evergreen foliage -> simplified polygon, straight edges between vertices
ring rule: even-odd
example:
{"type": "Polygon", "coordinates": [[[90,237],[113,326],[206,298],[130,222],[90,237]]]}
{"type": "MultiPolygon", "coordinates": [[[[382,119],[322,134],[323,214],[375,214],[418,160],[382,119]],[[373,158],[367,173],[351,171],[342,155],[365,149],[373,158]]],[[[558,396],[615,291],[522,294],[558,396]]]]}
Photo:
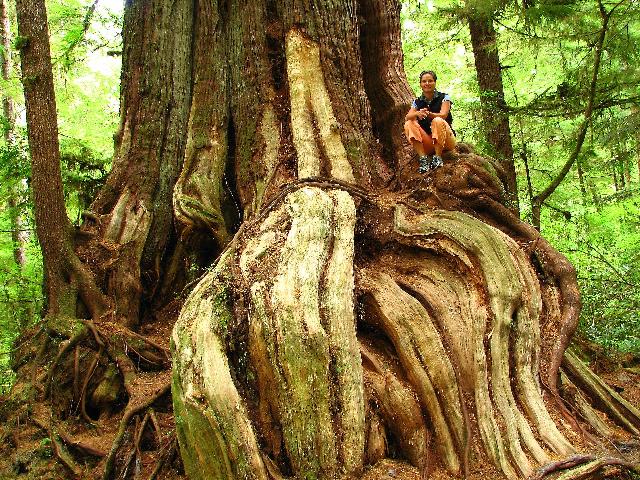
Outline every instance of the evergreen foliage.
{"type": "MultiPolygon", "coordinates": [[[[597,86],[593,118],[578,159],[569,174],[543,205],[541,232],[572,261],[578,271],[583,301],[581,328],[583,334],[610,350],[640,354],[640,321],[638,314],[640,291],[638,207],[640,203],[639,175],[640,149],[638,98],[640,79],[640,11],[637,2],[624,1],[603,4],[607,12],[616,7],[608,26],[597,86]]],[[[543,189],[557,173],[574,148],[587,97],[593,65],[594,46],[602,23],[597,1],[551,1],[530,2],[533,6],[492,2],[484,7],[493,9],[507,103],[509,108],[519,185],[522,217],[531,221],[531,197],[543,189]]],[[[479,98],[468,31],[462,13],[475,3],[440,0],[431,2],[406,1],[403,11],[405,65],[409,81],[417,92],[418,72],[431,68],[439,74],[439,87],[453,97],[456,126],[460,139],[475,144],[481,152],[490,150],[482,141],[479,98]]]]}

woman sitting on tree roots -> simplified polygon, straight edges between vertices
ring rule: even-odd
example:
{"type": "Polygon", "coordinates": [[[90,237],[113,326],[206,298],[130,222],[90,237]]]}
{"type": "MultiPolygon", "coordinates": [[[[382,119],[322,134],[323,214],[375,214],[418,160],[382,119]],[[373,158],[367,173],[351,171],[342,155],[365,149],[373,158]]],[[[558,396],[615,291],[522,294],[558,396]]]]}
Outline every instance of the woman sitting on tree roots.
{"type": "Polygon", "coordinates": [[[451,126],[453,119],[451,113],[451,100],[448,94],[436,90],[437,75],[431,70],[420,72],[420,86],[423,94],[414,100],[411,108],[405,117],[404,131],[406,136],[419,156],[419,172],[424,173],[443,165],[442,155],[443,151],[452,151],[456,144],[456,139],[451,126]]]}

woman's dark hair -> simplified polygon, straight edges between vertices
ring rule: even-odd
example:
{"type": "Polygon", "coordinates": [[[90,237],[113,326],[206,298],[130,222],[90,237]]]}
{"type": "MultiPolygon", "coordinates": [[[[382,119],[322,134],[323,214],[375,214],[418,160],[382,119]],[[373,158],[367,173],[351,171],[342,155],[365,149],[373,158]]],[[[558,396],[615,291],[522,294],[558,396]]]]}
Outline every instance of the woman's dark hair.
{"type": "Polygon", "coordinates": [[[435,72],[431,70],[424,70],[426,71],[422,71],[419,76],[419,80],[420,82],[422,78],[425,74],[429,74],[433,77],[434,81],[437,81],[437,76],[435,72]]]}

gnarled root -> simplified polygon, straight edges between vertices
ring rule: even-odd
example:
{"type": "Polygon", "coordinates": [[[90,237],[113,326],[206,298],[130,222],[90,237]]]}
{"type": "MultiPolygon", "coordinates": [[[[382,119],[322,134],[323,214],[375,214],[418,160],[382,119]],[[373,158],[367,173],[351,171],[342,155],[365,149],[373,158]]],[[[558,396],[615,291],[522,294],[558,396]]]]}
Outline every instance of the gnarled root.
{"type": "MultiPolygon", "coordinates": [[[[375,254],[354,255],[355,205],[347,193],[331,185],[329,192],[310,184],[287,191],[237,237],[213,270],[201,281],[187,301],[173,333],[174,369],[173,391],[179,441],[188,474],[194,478],[258,478],[366,476],[366,465],[382,468],[391,456],[407,459],[406,478],[425,477],[438,470],[442,476],[474,475],[470,452],[485,456],[505,478],[524,478],[585,447],[585,439],[559,418],[559,408],[541,389],[541,368],[555,365],[554,355],[563,344],[563,332],[553,348],[542,349],[541,330],[561,329],[569,314],[559,303],[566,289],[542,284],[528,253],[505,233],[469,215],[452,211],[413,212],[401,205],[394,208],[392,222],[374,230],[388,235],[375,254]]],[[[592,400],[630,433],[637,434],[637,412],[569,357],[565,355],[565,368],[581,394],[573,397],[592,400]]],[[[598,415],[585,409],[580,424],[591,424],[598,415]]],[[[603,467],[601,461],[574,471],[575,475],[603,467]]],[[[604,433],[609,424],[593,424],[595,432],[604,433]]],[[[380,214],[381,224],[390,218],[380,214]]]]}
{"type": "MultiPolygon", "coordinates": [[[[259,394],[256,424],[270,427],[263,433],[269,450],[278,465],[284,452],[294,474],[331,478],[341,471],[356,472],[362,470],[364,451],[364,400],[361,365],[359,360],[353,313],[352,234],[355,221],[355,206],[345,192],[324,192],[316,188],[304,187],[288,195],[283,205],[271,213],[239,258],[240,275],[253,280],[248,293],[250,299],[248,345],[259,394]],[[281,259],[275,266],[275,275],[262,267],[277,254],[281,259]]],[[[185,305],[173,335],[175,371],[174,397],[179,437],[187,472],[195,478],[211,478],[228,475],[244,478],[267,478],[266,467],[260,456],[255,431],[246,408],[234,384],[223,341],[233,320],[233,314],[228,304],[230,273],[234,252],[228,252],[214,271],[201,282],[185,305]],[[198,455],[193,446],[203,436],[211,438],[210,455],[198,455]],[[230,455],[243,461],[226,462],[230,455]],[[208,471],[211,475],[202,477],[201,471],[208,471]]]]}

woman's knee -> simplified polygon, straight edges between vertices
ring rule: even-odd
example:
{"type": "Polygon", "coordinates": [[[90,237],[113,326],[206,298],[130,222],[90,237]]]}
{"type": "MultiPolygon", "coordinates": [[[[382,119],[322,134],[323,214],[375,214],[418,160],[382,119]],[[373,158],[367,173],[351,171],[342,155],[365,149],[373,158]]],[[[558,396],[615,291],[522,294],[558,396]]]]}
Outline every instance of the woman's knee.
{"type": "Polygon", "coordinates": [[[408,140],[414,140],[421,141],[421,137],[420,133],[419,126],[416,120],[407,120],[404,125],[404,129],[405,135],[408,140]]]}
{"type": "Polygon", "coordinates": [[[432,125],[439,125],[446,124],[446,122],[443,118],[439,117],[435,117],[432,121],[432,125]]]}
{"type": "Polygon", "coordinates": [[[404,124],[404,127],[405,131],[415,127],[419,125],[417,121],[418,120],[406,120],[404,124]]]}

